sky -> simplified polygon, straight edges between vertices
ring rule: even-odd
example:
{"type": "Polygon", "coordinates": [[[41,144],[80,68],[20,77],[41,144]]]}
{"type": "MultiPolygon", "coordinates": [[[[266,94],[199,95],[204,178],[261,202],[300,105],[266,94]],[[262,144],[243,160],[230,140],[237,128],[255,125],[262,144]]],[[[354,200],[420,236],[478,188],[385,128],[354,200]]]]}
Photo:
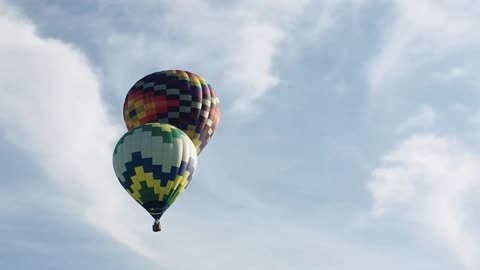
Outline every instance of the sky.
{"type": "Polygon", "coordinates": [[[480,2],[471,0],[320,0],[171,1],[90,0],[86,1],[36,0],[0,0],[0,167],[2,171],[0,195],[0,260],[3,269],[137,269],[152,268],[164,270],[203,269],[254,269],[345,270],[355,269],[480,270],[480,165],[480,81],[476,75],[480,67],[480,2]],[[216,90],[221,102],[222,117],[217,131],[199,157],[197,171],[190,186],[162,218],[162,233],[151,232],[152,219],[123,189],[113,173],[112,154],[117,140],[127,131],[122,116],[123,100],[130,87],[146,74],[167,69],[189,70],[206,78],[216,90]]]}

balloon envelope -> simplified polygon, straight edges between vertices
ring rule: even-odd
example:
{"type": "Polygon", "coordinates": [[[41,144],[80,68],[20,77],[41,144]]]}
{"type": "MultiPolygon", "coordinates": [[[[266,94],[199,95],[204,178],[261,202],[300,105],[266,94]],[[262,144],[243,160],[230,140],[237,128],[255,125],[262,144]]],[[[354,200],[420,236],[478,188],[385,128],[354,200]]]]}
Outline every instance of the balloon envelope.
{"type": "Polygon", "coordinates": [[[125,124],[129,130],[144,124],[152,122],[156,122],[170,124],[182,130],[188,135],[193,142],[199,154],[207,144],[210,139],[213,135],[218,125],[220,117],[220,111],[219,100],[214,90],[206,80],[198,75],[187,71],[175,70],[167,70],[150,74],[137,81],[131,88],[126,96],[123,109],[125,124]]]}
{"type": "Polygon", "coordinates": [[[197,153],[194,145],[185,133],[172,125],[156,123],[149,123],[130,130],[120,139],[115,148],[113,156],[113,164],[115,173],[120,183],[131,196],[156,219],[159,219],[162,215],[184,191],[190,182],[197,166],[197,153]]]}

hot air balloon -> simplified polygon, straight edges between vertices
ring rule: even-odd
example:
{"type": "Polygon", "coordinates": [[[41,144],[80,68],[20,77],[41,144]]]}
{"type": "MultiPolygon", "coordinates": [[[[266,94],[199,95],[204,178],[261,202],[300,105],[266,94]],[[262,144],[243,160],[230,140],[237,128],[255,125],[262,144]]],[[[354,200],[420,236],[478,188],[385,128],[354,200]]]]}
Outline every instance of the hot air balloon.
{"type": "Polygon", "coordinates": [[[116,176],[123,187],[154,219],[153,231],[160,231],[160,226],[159,220],[165,212],[187,188],[195,172],[197,164],[197,153],[194,145],[188,136],[181,130],[169,124],[153,123],[148,123],[132,129],[122,136],[115,147],[113,155],[113,165],[116,176]]]}
{"type": "Polygon", "coordinates": [[[187,71],[177,70],[167,70],[150,74],[137,81],[130,89],[125,99],[123,112],[125,123],[128,130],[147,123],[156,122],[170,124],[184,131],[190,138],[194,144],[198,154],[203,150],[216,130],[220,117],[220,111],[219,100],[214,90],[206,80],[198,75],[187,71]]]}

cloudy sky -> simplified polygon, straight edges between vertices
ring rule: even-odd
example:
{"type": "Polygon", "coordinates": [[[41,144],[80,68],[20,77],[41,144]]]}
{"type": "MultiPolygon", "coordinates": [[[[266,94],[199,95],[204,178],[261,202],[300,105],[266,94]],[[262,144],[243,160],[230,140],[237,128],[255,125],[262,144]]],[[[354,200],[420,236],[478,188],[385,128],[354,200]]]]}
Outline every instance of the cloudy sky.
{"type": "Polygon", "coordinates": [[[480,81],[476,75],[480,67],[480,2],[472,0],[393,0],[389,1],[347,0],[248,0],[229,3],[224,1],[102,0],[75,1],[59,0],[0,0],[0,167],[2,171],[0,195],[0,260],[3,269],[155,269],[174,270],[193,269],[311,269],[348,270],[353,269],[480,270],[480,140],[480,81]],[[218,130],[199,158],[198,169],[190,187],[162,218],[163,232],[151,233],[152,218],[128,196],[116,180],[111,162],[113,147],[126,130],[122,115],[123,100],[130,86],[144,75],[166,69],[190,70],[208,79],[221,99],[222,117],[218,130]]]}

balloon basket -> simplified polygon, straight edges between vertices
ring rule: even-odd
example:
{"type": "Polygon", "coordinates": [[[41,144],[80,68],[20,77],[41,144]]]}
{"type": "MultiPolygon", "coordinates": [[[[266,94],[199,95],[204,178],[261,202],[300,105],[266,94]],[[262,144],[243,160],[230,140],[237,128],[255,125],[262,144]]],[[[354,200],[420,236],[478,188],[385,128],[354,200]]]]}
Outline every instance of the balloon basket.
{"type": "Polygon", "coordinates": [[[154,232],[158,232],[161,231],[161,226],[158,220],[155,220],[154,224],[152,225],[152,229],[154,232]]]}

